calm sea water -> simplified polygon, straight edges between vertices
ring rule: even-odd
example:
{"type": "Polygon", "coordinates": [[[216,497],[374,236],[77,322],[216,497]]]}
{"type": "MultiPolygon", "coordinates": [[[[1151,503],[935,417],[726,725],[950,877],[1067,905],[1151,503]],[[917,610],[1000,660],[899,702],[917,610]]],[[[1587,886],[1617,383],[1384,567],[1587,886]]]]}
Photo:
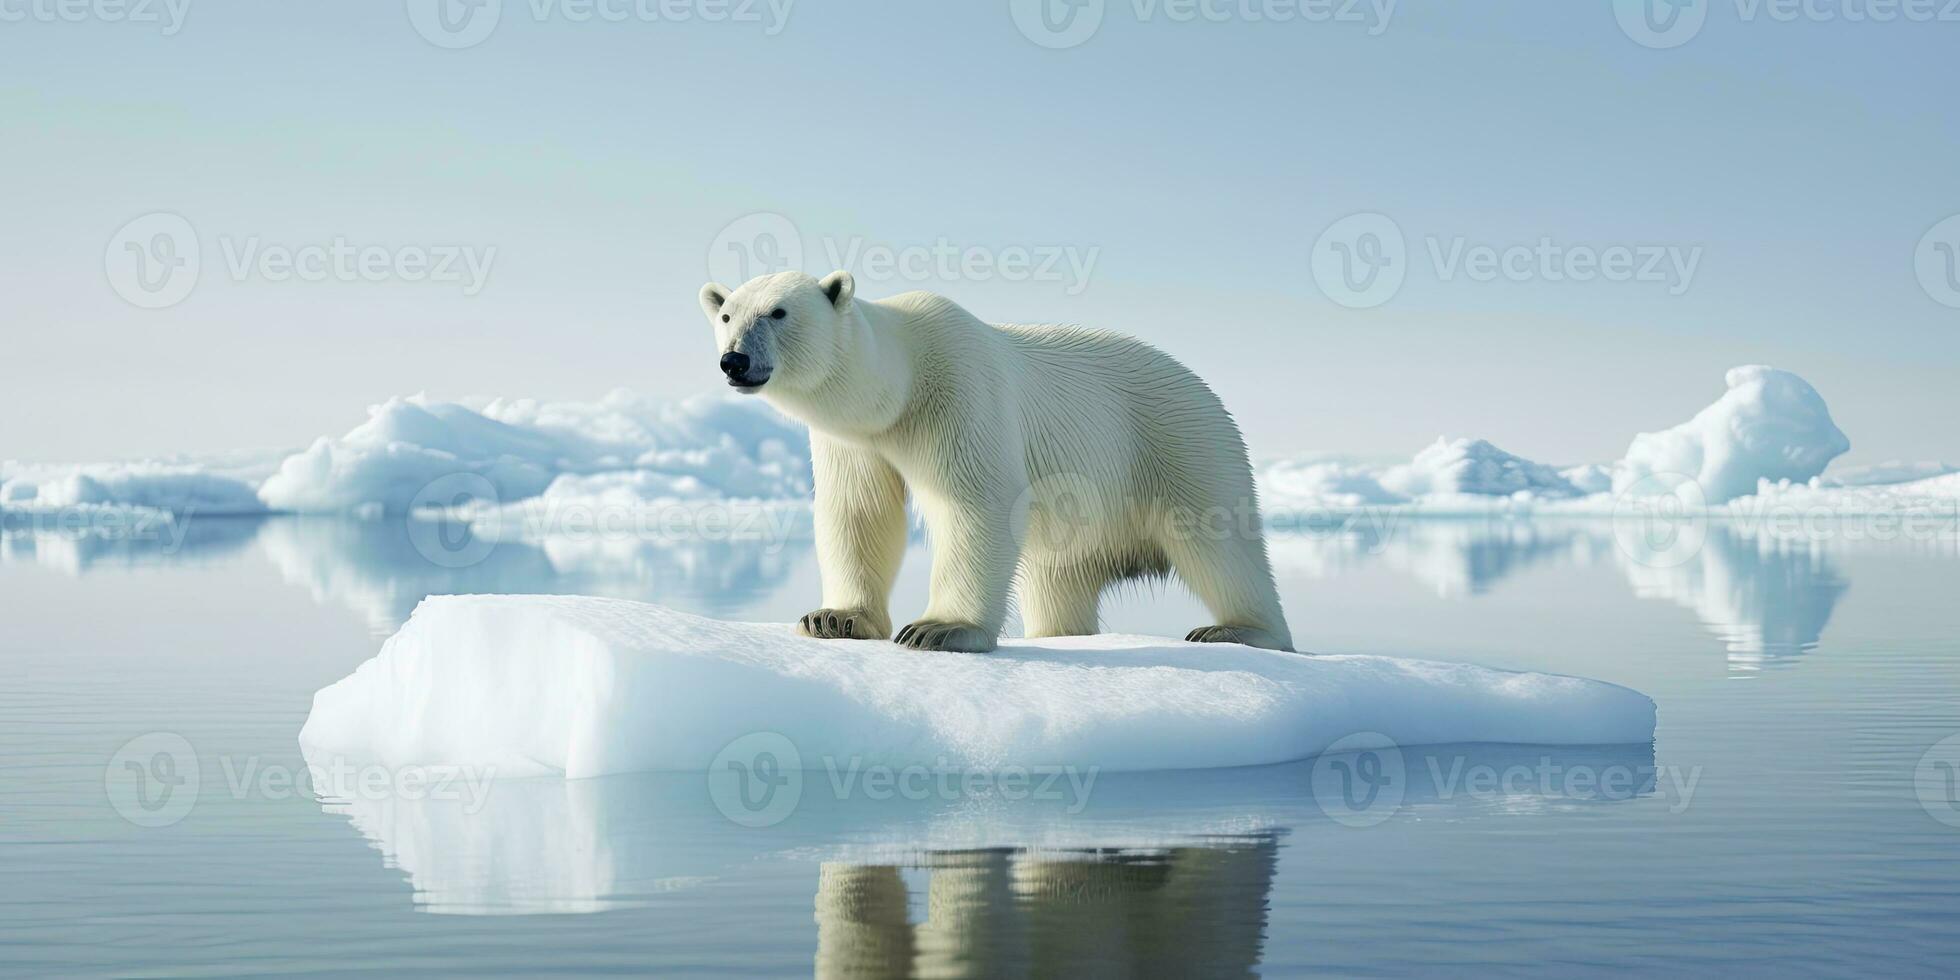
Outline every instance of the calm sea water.
{"type": "MultiPolygon", "coordinates": [[[[427,593],[558,592],[628,596],[722,617],[785,621],[814,605],[817,573],[807,544],[503,543],[466,569],[431,564],[399,522],[206,521],[136,542],[16,527],[0,541],[0,973],[155,975],[377,972],[869,975],[1565,973],[1608,965],[1655,973],[1952,974],[1960,959],[1960,615],[1953,530],[1884,542],[1854,525],[1781,538],[1718,525],[1691,551],[1636,559],[1603,524],[1408,520],[1275,540],[1275,561],[1295,637],[1316,651],[1388,654],[1579,674],[1640,688],[1660,705],[1656,744],[1582,749],[1442,745],[1229,771],[1103,775],[1086,791],[1016,800],[986,789],[922,795],[808,792],[780,824],[748,828],[726,817],[698,774],[494,782],[482,796],[401,791],[326,797],[305,775],[295,738],[315,690],[352,671],[427,593]]],[[[1174,588],[1123,594],[1105,612],[1110,629],[1180,635],[1204,616],[1174,588]]],[[[923,606],[923,556],[915,547],[899,587],[899,615],[923,606]]]]}

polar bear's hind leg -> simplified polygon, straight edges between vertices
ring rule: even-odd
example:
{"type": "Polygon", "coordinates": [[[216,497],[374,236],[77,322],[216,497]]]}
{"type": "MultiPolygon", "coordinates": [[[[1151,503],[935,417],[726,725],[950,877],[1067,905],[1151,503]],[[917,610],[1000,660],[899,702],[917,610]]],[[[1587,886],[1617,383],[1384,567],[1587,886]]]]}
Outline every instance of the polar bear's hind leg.
{"type": "Polygon", "coordinates": [[[1178,578],[1206,605],[1218,624],[1193,629],[1185,639],[1197,642],[1233,642],[1262,648],[1291,651],[1293,647],[1284,619],[1261,537],[1242,533],[1210,534],[1174,534],[1164,547],[1178,578]]]}

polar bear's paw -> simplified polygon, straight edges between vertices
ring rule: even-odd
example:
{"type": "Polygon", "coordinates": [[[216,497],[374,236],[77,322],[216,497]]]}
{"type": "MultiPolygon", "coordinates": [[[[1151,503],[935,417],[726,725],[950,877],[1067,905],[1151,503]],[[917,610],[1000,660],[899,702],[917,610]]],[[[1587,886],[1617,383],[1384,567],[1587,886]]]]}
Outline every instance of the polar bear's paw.
{"type": "Polygon", "coordinates": [[[1215,626],[1198,627],[1189,632],[1185,638],[1187,642],[1236,643],[1254,647],[1292,652],[1292,647],[1267,631],[1249,627],[1215,626]]]}
{"type": "Polygon", "coordinates": [[[898,644],[914,649],[959,652],[985,653],[993,651],[997,645],[997,637],[975,625],[956,621],[920,620],[903,627],[895,639],[898,644]]]}
{"type": "Polygon", "coordinates": [[[822,608],[807,614],[800,619],[796,631],[805,636],[823,639],[884,639],[891,632],[887,621],[862,608],[840,609],[822,608]]]}

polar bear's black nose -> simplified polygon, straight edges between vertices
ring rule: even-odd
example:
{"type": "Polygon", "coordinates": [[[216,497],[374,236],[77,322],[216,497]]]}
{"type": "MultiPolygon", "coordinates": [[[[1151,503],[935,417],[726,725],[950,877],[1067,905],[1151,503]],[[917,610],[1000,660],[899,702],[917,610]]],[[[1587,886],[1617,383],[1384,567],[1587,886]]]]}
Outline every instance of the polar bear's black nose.
{"type": "Polygon", "coordinates": [[[720,368],[730,379],[741,380],[745,378],[751,365],[751,361],[748,355],[738,352],[731,351],[721,356],[719,364],[720,368]]]}

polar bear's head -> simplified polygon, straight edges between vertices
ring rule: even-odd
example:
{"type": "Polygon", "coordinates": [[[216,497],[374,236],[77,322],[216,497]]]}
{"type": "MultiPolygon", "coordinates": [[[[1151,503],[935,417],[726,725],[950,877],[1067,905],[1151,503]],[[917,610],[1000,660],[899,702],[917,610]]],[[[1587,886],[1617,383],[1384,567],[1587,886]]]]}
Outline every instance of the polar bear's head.
{"type": "Polygon", "coordinates": [[[808,390],[831,375],[841,354],[837,340],[842,319],[849,313],[855,286],[851,274],[839,270],[819,280],[800,272],[788,271],[757,277],[732,290],[715,282],[703,286],[699,299],[715,331],[719,366],[730,386],[745,394],[758,392],[766,385],[785,390],[808,390]]]}

